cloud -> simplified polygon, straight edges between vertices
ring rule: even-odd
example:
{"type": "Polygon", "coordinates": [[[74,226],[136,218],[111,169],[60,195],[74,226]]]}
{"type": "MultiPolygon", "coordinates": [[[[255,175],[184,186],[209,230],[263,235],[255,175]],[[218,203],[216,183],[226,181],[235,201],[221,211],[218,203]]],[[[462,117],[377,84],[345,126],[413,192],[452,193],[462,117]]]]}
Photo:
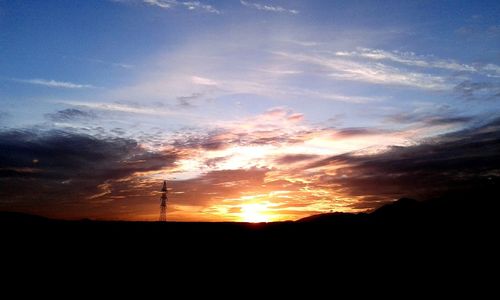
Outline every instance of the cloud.
{"type": "Polygon", "coordinates": [[[180,196],[176,196],[176,202],[186,205],[206,206],[208,204],[212,204],[219,203],[223,200],[239,197],[243,191],[249,192],[253,190],[258,190],[261,185],[264,184],[264,179],[266,174],[269,170],[266,168],[251,168],[247,169],[224,170],[213,171],[203,174],[199,177],[192,179],[172,182],[172,187],[177,191],[184,192],[180,196]],[[192,195],[198,195],[195,197],[192,195]]]}
{"type": "Polygon", "coordinates": [[[143,0],[143,2],[153,6],[156,6],[165,9],[171,8],[174,4],[177,1],[161,0],[143,0]]]}
{"type": "MultiPolygon", "coordinates": [[[[410,52],[388,51],[379,49],[359,48],[354,51],[336,51],[306,50],[306,52],[296,52],[276,51],[272,53],[292,64],[298,64],[314,66],[317,74],[340,80],[344,80],[364,82],[375,84],[404,86],[429,90],[451,90],[457,83],[457,74],[461,74],[462,78],[466,76],[480,76],[492,78],[500,78],[500,66],[491,63],[485,64],[476,63],[472,64],[464,64],[452,59],[441,59],[430,56],[423,56],[410,52]]],[[[342,97],[338,97],[340,101],[342,97]]]]}
{"type": "MultiPolygon", "coordinates": [[[[299,182],[294,183],[286,180],[268,180],[269,175],[272,171],[267,168],[252,167],[245,169],[230,169],[208,172],[195,179],[171,182],[172,189],[177,192],[171,199],[172,205],[190,211],[196,220],[214,220],[241,221],[243,213],[248,206],[257,205],[261,206],[265,213],[275,220],[292,219],[318,212],[322,204],[318,204],[318,197],[313,195],[310,191],[303,192],[304,184],[299,182]],[[307,199],[307,195],[312,196],[307,199]]],[[[170,215],[175,217],[175,212],[170,215]]]]}
{"type": "Polygon", "coordinates": [[[187,8],[187,9],[192,10],[203,10],[207,12],[218,14],[219,14],[222,12],[210,5],[204,4],[198,1],[185,1],[183,2],[179,2],[179,3],[187,8]]]}
{"type": "Polygon", "coordinates": [[[44,86],[54,88],[80,89],[89,88],[95,88],[95,86],[87,84],[80,84],[68,82],[51,80],[41,79],[14,79],[14,81],[31,84],[44,86]]]}
{"type": "Polygon", "coordinates": [[[301,40],[291,39],[285,39],[284,41],[292,44],[297,45],[304,47],[315,47],[321,45],[321,43],[316,41],[301,40]]]}
{"type": "MultiPolygon", "coordinates": [[[[413,146],[403,147],[392,147],[388,151],[372,155],[360,155],[344,154],[335,156],[310,164],[307,168],[311,171],[315,169],[322,169],[317,174],[318,184],[328,185],[333,189],[341,190],[346,196],[363,198],[374,196],[377,200],[386,199],[394,199],[405,196],[425,199],[463,191],[479,191],[484,187],[500,179],[500,159],[498,155],[500,151],[500,118],[489,123],[478,127],[443,135],[413,146]]],[[[355,207],[362,205],[366,208],[368,204],[361,200],[355,207]]],[[[373,206],[380,205],[375,202],[373,206]]]]}
{"type": "Polygon", "coordinates": [[[76,120],[78,120],[93,119],[97,117],[91,112],[81,110],[72,108],[61,110],[60,110],[54,113],[46,114],[45,117],[50,120],[56,122],[66,122],[76,120]]]}
{"type": "Polygon", "coordinates": [[[317,155],[307,154],[290,154],[288,155],[284,155],[280,157],[278,157],[275,161],[280,164],[288,164],[301,163],[305,161],[309,161],[315,159],[316,159],[320,156],[317,155]]]}
{"type": "Polygon", "coordinates": [[[304,114],[300,113],[296,113],[289,115],[287,118],[288,121],[295,122],[302,122],[304,119],[304,114]]]}
{"type": "Polygon", "coordinates": [[[131,64],[129,64],[118,62],[107,62],[103,60],[99,59],[85,58],[80,58],[80,60],[82,60],[99,64],[109,66],[116,67],[124,69],[133,69],[135,66],[131,64]]]}
{"type": "Polygon", "coordinates": [[[192,76],[191,78],[193,83],[199,85],[212,86],[216,86],[217,84],[217,82],[211,79],[203,77],[197,76],[192,76]]]}
{"type": "MultiPolygon", "coordinates": [[[[35,176],[44,179],[61,179],[76,178],[101,181],[125,177],[135,172],[141,172],[160,169],[173,164],[177,157],[176,153],[150,152],[144,149],[134,140],[110,137],[102,139],[86,135],[62,131],[11,130],[0,132],[1,150],[1,167],[4,171],[9,169],[33,167],[39,170],[35,176]]],[[[18,176],[23,177],[24,173],[20,172],[18,176]]]]}
{"type": "Polygon", "coordinates": [[[0,132],[0,200],[0,204],[4,206],[3,201],[13,202],[20,207],[38,202],[44,205],[39,210],[59,210],[59,214],[64,214],[65,210],[73,210],[80,205],[90,206],[85,200],[99,198],[110,193],[115,181],[125,182],[130,175],[141,173],[160,170],[173,167],[180,155],[174,151],[149,151],[143,148],[134,140],[112,137],[98,138],[86,135],[63,131],[44,131],[28,129],[24,130],[10,130],[0,132]]]}
{"type": "Polygon", "coordinates": [[[183,7],[189,10],[200,10],[211,13],[219,14],[222,12],[211,5],[205,4],[199,1],[188,1],[166,0],[143,0],[143,2],[152,6],[158,7],[164,9],[170,9],[176,7],[183,7]]]}
{"type": "Polygon", "coordinates": [[[442,59],[431,56],[418,55],[412,52],[391,51],[387,51],[379,49],[361,48],[357,48],[357,51],[339,51],[335,52],[336,57],[366,59],[376,61],[385,61],[395,63],[406,66],[411,67],[446,70],[455,72],[477,74],[489,77],[497,78],[500,77],[500,66],[491,63],[485,64],[478,63],[470,64],[464,64],[452,59],[442,59]]]}
{"type": "Polygon", "coordinates": [[[154,106],[138,105],[124,103],[112,102],[94,102],[72,101],[57,101],[60,103],[79,107],[105,111],[126,113],[139,114],[161,116],[193,117],[192,115],[186,112],[180,112],[176,110],[166,108],[160,109],[154,106]]]}
{"type": "Polygon", "coordinates": [[[480,68],[484,71],[491,72],[494,74],[489,74],[489,77],[500,77],[500,66],[498,65],[493,64],[489,63],[489,64],[484,65],[480,68]]]}
{"type": "Polygon", "coordinates": [[[221,163],[226,161],[231,157],[227,157],[223,156],[221,157],[217,157],[211,158],[206,160],[205,163],[209,168],[214,168],[216,167],[221,163]]]}
{"type": "MultiPolygon", "coordinates": [[[[149,70],[140,76],[137,82],[111,91],[107,96],[113,99],[151,101],[166,101],[177,102],[178,98],[201,92],[211,99],[220,99],[239,98],[246,95],[254,95],[260,97],[255,101],[261,101],[263,97],[272,100],[283,100],[292,102],[305,99],[316,101],[331,101],[351,103],[363,103],[388,100],[382,95],[371,95],[357,89],[340,88],[332,84],[332,70],[312,64],[293,61],[274,54],[270,49],[288,49],[292,44],[281,38],[263,37],[252,29],[251,38],[232,33],[220,32],[227,38],[216,43],[208,36],[204,35],[191,41],[176,51],[171,51],[155,61],[149,70]],[[250,40],[259,40],[263,44],[257,48],[250,40]],[[313,79],[315,83],[313,87],[309,84],[313,79]],[[250,60],[241,57],[256,57],[250,60]]],[[[406,80],[411,74],[398,80],[403,85],[412,84],[411,80],[406,80]]],[[[311,46],[304,50],[314,53],[316,47],[311,46]]],[[[225,101],[211,103],[215,108],[225,101]]],[[[428,82],[433,83],[439,79],[431,77],[428,82]]],[[[436,88],[443,84],[437,81],[436,88]]],[[[332,59],[340,59],[334,55],[332,59]]]]}
{"type": "Polygon", "coordinates": [[[353,127],[351,128],[343,128],[334,133],[334,138],[348,138],[365,136],[374,135],[380,135],[385,133],[387,132],[379,129],[363,127],[353,127]]]}
{"type": "Polygon", "coordinates": [[[179,103],[180,106],[187,107],[192,107],[194,101],[203,97],[205,95],[202,93],[197,92],[192,94],[188,96],[181,96],[177,97],[177,99],[179,103]]]}
{"type": "Polygon", "coordinates": [[[221,130],[216,130],[203,134],[184,134],[175,139],[172,144],[174,147],[184,149],[200,149],[204,150],[211,151],[221,150],[234,145],[238,142],[238,136],[221,130]]]}
{"type": "Polygon", "coordinates": [[[500,83],[496,82],[475,82],[470,80],[466,80],[455,86],[454,91],[459,95],[464,98],[468,100],[491,100],[500,98],[500,83]]]}
{"type": "MultiPolygon", "coordinates": [[[[155,219],[157,210],[159,182],[166,177],[170,177],[169,186],[173,188],[170,201],[170,217],[177,220],[240,220],[242,208],[257,202],[279,219],[293,219],[310,214],[333,210],[352,211],[376,208],[387,201],[404,196],[424,198],[463,188],[475,188],[474,180],[482,181],[500,175],[500,160],[496,158],[500,145],[500,121],[422,141],[412,146],[394,146],[368,154],[357,150],[372,144],[396,145],[392,135],[404,140],[404,133],[396,133],[369,127],[341,128],[322,128],[310,127],[289,118],[298,114],[285,107],[275,107],[249,119],[229,124],[212,131],[187,129],[163,141],[162,150],[149,150],[134,140],[107,136],[97,137],[65,131],[13,130],[0,132],[0,200],[0,205],[28,209],[35,199],[43,202],[48,214],[57,210],[60,216],[94,216],[98,212],[104,218],[155,219]],[[97,204],[100,210],[91,210],[97,204]],[[34,199],[32,191],[37,193],[34,199]]],[[[459,117],[440,118],[429,121],[422,114],[422,122],[460,123],[459,117]]],[[[61,117],[81,116],[79,111],[62,110],[61,117]]]]}
{"type": "Polygon", "coordinates": [[[300,98],[316,99],[339,102],[352,103],[363,103],[383,101],[386,97],[374,96],[368,96],[341,94],[334,90],[330,89],[323,90],[319,89],[314,90],[300,87],[280,84],[274,79],[269,77],[269,72],[261,71],[266,74],[261,74],[257,77],[253,78],[238,79],[238,75],[228,77],[212,78],[197,76],[176,76],[165,78],[154,78],[116,91],[110,96],[122,99],[129,99],[146,98],[161,100],[167,99],[174,96],[176,100],[187,95],[202,94],[215,98],[230,95],[250,94],[281,99],[300,98]]]}
{"type": "Polygon", "coordinates": [[[87,62],[103,66],[109,67],[109,66],[118,68],[127,69],[132,69],[136,67],[134,65],[121,62],[111,62],[100,59],[94,58],[85,57],[69,55],[63,55],[63,58],[81,62],[87,62]]]}
{"type": "Polygon", "coordinates": [[[285,107],[274,107],[261,114],[236,121],[222,122],[216,122],[216,129],[185,132],[180,132],[172,137],[174,146],[179,149],[192,149],[200,151],[199,156],[208,155],[208,159],[215,157],[231,157],[224,160],[224,164],[241,167],[251,164],[271,164],[276,155],[302,153],[300,154],[324,155],[328,153],[340,153],[378,146],[382,147],[395,144],[404,144],[406,140],[414,137],[415,133],[411,131],[391,131],[384,129],[365,127],[337,128],[326,128],[319,126],[313,126],[304,121],[304,116],[285,107]],[[210,152],[216,152],[213,156],[210,152]]]}
{"type": "Polygon", "coordinates": [[[284,52],[273,52],[279,56],[294,61],[318,66],[322,68],[322,72],[331,78],[342,80],[346,80],[359,81],[377,84],[407,86],[417,88],[432,90],[439,90],[448,89],[452,87],[445,78],[435,75],[404,70],[380,63],[370,63],[353,61],[341,58],[337,55],[331,56],[308,54],[299,54],[284,52]]]}
{"type": "Polygon", "coordinates": [[[476,67],[470,65],[458,63],[457,61],[449,59],[449,60],[431,58],[423,56],[419,56],[412,52],[388,51],[378,49],[362,48],[358,48],[358,51],[345,52],[341,51],[336,52],[336,55],[342,57],[356,57],[379,61],[390,61],[413,67],[434,68],[444,69],[453,71],[457,71],[473,72],[478,71],[476,67]]]}
{"type": "Polygon", "coordinates": [[[476,117],[470,115],[466,115],[458,114],[452,110],[447,106],[439,106],[437,107],[433,106],[427,109],[418,109],[413,111],[407,112],[402,112],[390,115],[386,117],[386,121],[393,123],[404,124],[419,124],[425,126],[456,125],[463,125],[471,122],[477,119],[476,117]]]}
{"type": "Polygon", "coordinates": [[[444,125],[461,124],[465,124],[475,120],[475,118],[471,116],[452,116],[448,117],[432,117],[428,119],[425,120],[425,123],[429,125],[444,125]]]}
{"type": "Polygon", "coordinates": [[[271,145],[282,146],[288,143],[296,143],[302,140],[298,137],[296,137],[283,131],[278,129],[261,130],[255,129],[243,130],[236,128],[227,128],[214,130],[207,133],[203,133],[188,135],[182,135],[181,137],[174,140],[173,145],[183,149],[199,149],[207,151],[218,151],[230,148],[239,147],[246,147],[271,145]]]}
{"type": "Polygon", "coordinates": [[[282,13],[287,13],[295,15],[300,13],[298,10],[283,8],[285,7],[269,5],[257,3],[241,0],[240,3],[244,6],[264,11],[282,13]]]}

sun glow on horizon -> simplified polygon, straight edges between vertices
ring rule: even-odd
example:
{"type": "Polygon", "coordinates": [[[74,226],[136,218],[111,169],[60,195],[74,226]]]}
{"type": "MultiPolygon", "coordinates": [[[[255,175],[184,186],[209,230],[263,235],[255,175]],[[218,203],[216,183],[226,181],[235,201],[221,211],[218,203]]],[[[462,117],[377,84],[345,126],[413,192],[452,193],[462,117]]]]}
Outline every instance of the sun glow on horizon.
{"type": "Polygon", "coordinates": [[[241,210],[240,217],[241,221],[253,223],[268,222],[272,221],[272,216],[268,214],[268,209],[266,205],[258,203],[254,203],[250,204],[246,204],[241,206],[241,210]]]}

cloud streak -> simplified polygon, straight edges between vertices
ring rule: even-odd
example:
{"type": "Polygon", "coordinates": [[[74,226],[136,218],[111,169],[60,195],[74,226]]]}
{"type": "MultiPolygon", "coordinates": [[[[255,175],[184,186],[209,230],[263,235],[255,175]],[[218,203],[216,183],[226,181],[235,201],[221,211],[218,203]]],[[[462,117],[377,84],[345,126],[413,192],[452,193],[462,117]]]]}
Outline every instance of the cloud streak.
{"type": "Polygon", "coordinates": [[[401,112],[388,115],[385,120],[390,123],[424,126],[424,127],[446,125],[464,125],[472,122],[478,119],[478,118],[471,115],[459,114],[454,111],[447,106],[434,106],[434,105],[425,109],[422,108],[411,111],[401,112]]]}
{"type": "Polygon", "coordinates": [[[475,73],[490,77],[496,77],[500,76],[500,66],[491,63],[485,64],[476,63],[472,64],[464,64],[452,59],[442,59],[431,56],[418,55],[412,52],[389,51],[378,49],[363,48],[359,47],[356,51],[338,51],[334,54],[339,57],[350,58],[358,58],[376,61],[383,61],[395,63],[411,67],[446,70],[456,72],[475,73]]]}
{"type": "Polygon", "coordinates": [[[136,114],[150,115],[159,116],[168,116],[189,117],[193,117],[193,115],[186,112],[181,112],[177,110],[172,110],[167,108],[159,109],[147,106],[139,105],[132,105],[124,103],[108,102],[95,102],[73,101],[56,101],[60,103],[80,107],[104,111],[117,112],[136,114]]]}
{"type": "Polygon", "coordinates": [[[276,6],[252,2],[241,0],[240,1],[240,3],[244,6],[252,8],[263,11],[281,13],[288,13],[294,15],[300,14],[298,10],[290,9],[288,9],[280,6],[276,6]]]}
{"type": "Polygon", "coordinates": [[[217,9],[211,5],[205,4],[199,1],[187,1],[167,0],[143,0],[143,2],[152,6],[158,7],[162,9],[170,9],[176,7],[183,7],[189,10],[198,10],[216,14],[221,14],[221,11],[217,9]]]}
{"type": "Polygon", "coordinates": [[[458,63],[457,61],[453,60],[433,59],[423,56],[419,56],[412,52],[387,51],[378,49],[362,48],[358,48],[358,51],[345,52],[343,51],[337,51],[335,54],[340,57],[347,57],[364,58],[377,61],[389,61],[398,63],[409,66],[417,67],[447,69],[445,70],[457,71],[474,72],[478,69],[470,65],[458,63]]]}
{"type": "Polygon", "coordinates": [[[68,109],[60,110],[54,113],[46,114],[45,117],[50,120],[56,122],[68,122],[80,120],[87,120],[94,119],[97,117],[91,112],[85,111],[77,109],[71,108],[68,109]]]}
{"type": "Polygon", "coordinates": [[[334,79],[354,81],[358,81],[376,84],[393,85],[405,86],[430,90],[438,90],[449,89],[453,86],[445,80],[447,79],[440,76],[423,73],[407,71],[380,63],[365,63],[339,58],[335,55],[331,56],[308,54],[300,54],[285,52],[275,52],[276,55],[292,61],[318,66],[322,68],[322,73],[334,79]]]}
{"type": "Polygon", "coordinates": [[[455,86],[454,91],[456,93],[460,96],[468,100],[494,100],[500,98],[500,82],[482,81],[476,81],[466,80],[455,86]]]}
{"type": "Polygon", "coordinates": [[[96,88],[95,86],[88,84],[82,84],[63,81],[50,80],[44,79],[40,79],[36,78],[34,79],[14,79],[14,81],[25,83],[53,88],[77,89],[81,89],[96,88]]]}

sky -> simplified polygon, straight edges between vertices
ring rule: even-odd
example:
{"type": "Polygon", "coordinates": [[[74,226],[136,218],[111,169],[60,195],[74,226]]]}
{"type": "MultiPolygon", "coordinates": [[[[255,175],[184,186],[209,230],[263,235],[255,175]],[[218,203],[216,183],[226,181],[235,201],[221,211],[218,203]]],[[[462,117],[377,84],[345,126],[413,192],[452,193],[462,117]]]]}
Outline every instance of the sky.
{"type": "Polygon", "coordinates": [[[27,212],[63,219],[158,220],[160,191],[164,179],[169,183],[168,221],[289,221],[324,212],[365,212],[402,197],[426,199],[498,181],[500,170],[500,3],[496,1],[309,1],[233,0],[221,1],[143,0],[32,1],[0,0],[0,209],[27,212]]]}

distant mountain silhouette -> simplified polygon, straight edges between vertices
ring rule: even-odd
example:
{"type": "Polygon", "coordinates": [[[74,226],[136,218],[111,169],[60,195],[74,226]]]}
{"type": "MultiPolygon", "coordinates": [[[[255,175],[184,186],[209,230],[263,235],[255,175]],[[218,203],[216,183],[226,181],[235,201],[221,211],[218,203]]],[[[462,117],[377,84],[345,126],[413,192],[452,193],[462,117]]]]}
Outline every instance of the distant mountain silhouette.
{"type": "Polygon", "coordinates": [[[360,222],[373,221],[377,220],[379,221],[400,220],[407,219],[415,214],[419,211],[421,204],[417,200],[408,198],[401,198],[401,199],[385,205],[377,209],[370,213],[360,213],[356,214],[348,213],[341,213],[337,212],[314,215],[300,219],[296,222],[306,222],[329,223],[339,223],[360,222]]]}
{"type": "Polygon", "coordinates": [[[344,224],[348,223],[355,224],[386,225],[410,225],[415,226],[428,225],[451,224],[458,226],[464,225],[471,226],[491,221],[495,218],[497,202],[491,194],[478,196],[465,195],[459,196],[451,196],[425,201],[418,201],[414,199],[407,198],[403,198],[383,206],[369,213],[349,214],[351,213],[329,213],[310,216],[296,221],[299,223],[315,223],[344,224]]]}
{"type": "Polygon", "coordinates": [[[334,212],[330,213],[327,213],[314,215],[303,218],[296,221],[296,222],[301,223],[311,222],[314,223],[346,223],[355,222],[361,219],[366,214],[362,213],[358,214],[347,213],[334,212]]]}

